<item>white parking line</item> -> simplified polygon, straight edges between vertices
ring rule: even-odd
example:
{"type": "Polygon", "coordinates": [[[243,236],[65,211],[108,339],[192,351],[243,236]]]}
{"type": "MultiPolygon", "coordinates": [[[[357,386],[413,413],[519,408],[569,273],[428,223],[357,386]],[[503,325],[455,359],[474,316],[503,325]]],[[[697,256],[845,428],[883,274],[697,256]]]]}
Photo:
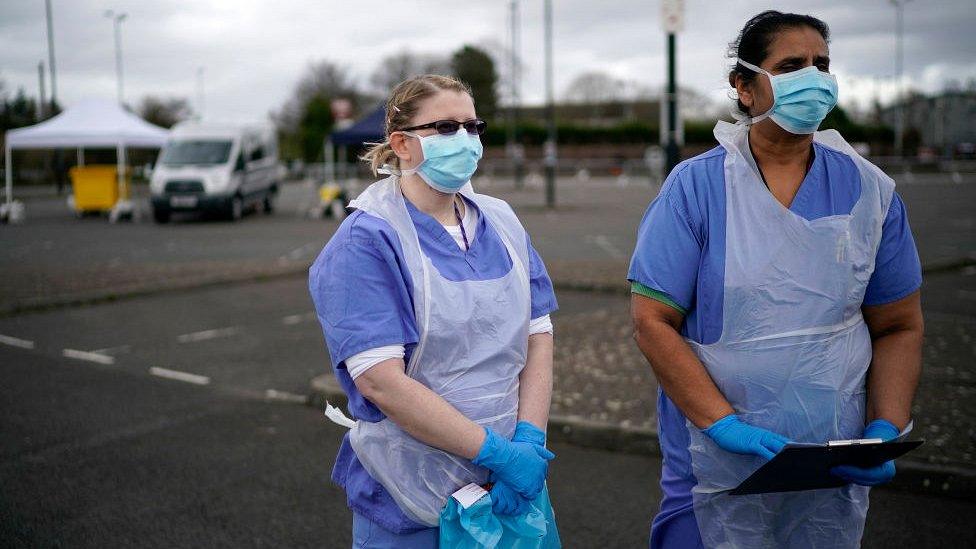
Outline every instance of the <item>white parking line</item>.
{"type": "Polygon", "coordinates": [[[305,396],[283,391],[278,391],[274,389],[267,389],[265,392],[265,398],[269,400],[273,400],[289,402],[304,403],[307,399],[305,396]]]}
{"type": "Polygon", "coordinates": [[[213,339],[221,337],[228,337],[236,334],[241,330],[237,327],[230,327],[226,328],[223,328],[207,330],[176,336],[179,343],[184,343],[195,342],[213,339]]]}
{"type": "Polygon", "coordinates": [[[303,322],[307,322],[317,319],[316,312],[312,311],[302,314],[298,314],[286,316],[281,319],[282,323],[286,325],[293,325],[298,324],[303,322]]]}
{"type": "Polygon", "coordinates": [[[113,365],[115,361],[114,357],[97,353],[71,349],[63,349],[62,353],[63,357],[92,362],[105,365],[113,365]]]}
{"type": "Polygon", "coordinates": [[[185,382],[200,385],[207,385],[211,382],[209,377],[200,375],[157,367],[150,367],[149,371],[151,375],[163,378],[185,382]]]}
{"type": "Polygon", "coordinates": [[[129,352],[131,349],[131,345],[121,345],[121,346],[99,349],[91,351],[92,353],[110,355],[120,354],[129,352]]]}
{"type": "Polygon", "coordinates": [[[0,342],[7,345],[27,349],[34,349],[35,345],[33,341],[18,338],[4,335],[0,334],[0,342]]]}
{"type": "Polygon", "coordinates": [[[300,247],[293,250],[279,257],[279,262],[286,261],[294,261],[300,259],[316,247],[316,243],[312,242],[309,242],[300,247]]]}
{"type": "Polygon", "coordinates": [[[607,236],[603,235],[596,235],[592,236],[586,236],[585,240],[592,242],[607,253],[611,258],[618,259],[623,258],[624,254],[611,242],[607,236]]]}

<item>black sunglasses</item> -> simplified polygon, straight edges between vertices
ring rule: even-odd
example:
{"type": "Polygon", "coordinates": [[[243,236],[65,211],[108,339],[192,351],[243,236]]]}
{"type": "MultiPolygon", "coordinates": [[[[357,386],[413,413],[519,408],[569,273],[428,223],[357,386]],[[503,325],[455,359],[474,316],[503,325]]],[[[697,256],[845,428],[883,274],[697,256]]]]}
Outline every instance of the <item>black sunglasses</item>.
{"type": "Polygon", "coordinates": [[[478,119],[474,119],[463,122],[459,122],[454,120],[441,120],[430,123],[404,128],[399,131],[408,131],[433,128],[440,134],[448,135],[456,133],[462,125],[469,134],[474,134],[481,135],[486,131],[487,124],[484,120],[478,119]]]}

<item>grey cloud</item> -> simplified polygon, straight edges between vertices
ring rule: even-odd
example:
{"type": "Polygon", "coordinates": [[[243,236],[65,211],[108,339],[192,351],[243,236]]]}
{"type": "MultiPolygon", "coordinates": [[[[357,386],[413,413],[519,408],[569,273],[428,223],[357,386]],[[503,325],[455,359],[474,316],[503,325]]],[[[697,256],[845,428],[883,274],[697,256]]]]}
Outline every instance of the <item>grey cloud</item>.
{"type": "MultiPolygon", "coordinates": [[[[145,94],[179,95],[194,100],[196,67],[206,66],[207,113],[219,117],[261,117],[282,104],[309,60],[326,58],[349,66],[364,84],[382,57],[406,48],[416,52],[447,53],[466,43],[506,42],[507,1],[412,0],[386,2],[378,0],[307,2],[292,0],[253,3],[180,0],[137,1],[133,0],[54,0],[60,95],[66,103],[88,95],[114,96],[115,84],[111,23],[102,15],[109,8],[130,13],[123,27],[127,100],[132,103],[145,94]]],[[[660,29],[660,4],[641,0],[602,1],[554,0],[557,95],[579,73],[605,69],[649,87],[660,87],[664,78],[664,37],[660,29]]],[[[776,4],[777,10],[810,13],[827,21],[833,31],[832,56],[836,67],[848,75],[866,78],[892,75],[894,11],[887,1],[787,0],[776,4]]],[[[961,70],[960,79],[976,76],[974,25],[976,17],[970,0],[948,0],[941,2],[910,2],[906,10],[905,74],[916,82],[961,70]]],[[[765,1],[719,3],[708,0],[687,0],[686,29],[679,37],[679,74],[682,84],[721,96],[727,60],[724,55],[729,42],[747,19],[771,5],[765,1]]],[[[0,75],[11,89],[21,85],[35,94],[37,61],[47,59],[42,2],[4,2],[0,4],[0,75]]],[[[543,100],[543,51],[542,2],[522,0],[522,54],[525,68],[523,98],[534,103],[543,100]]]]}

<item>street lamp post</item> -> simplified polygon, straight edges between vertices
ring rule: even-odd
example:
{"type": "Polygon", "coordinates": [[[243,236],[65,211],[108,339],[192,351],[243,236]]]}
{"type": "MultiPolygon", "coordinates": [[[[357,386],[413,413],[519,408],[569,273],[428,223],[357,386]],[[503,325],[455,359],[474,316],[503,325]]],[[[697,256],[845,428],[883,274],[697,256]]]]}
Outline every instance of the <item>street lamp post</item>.
{"type": "Polygon", "coordinates": [[[903,144],[905,128],[905,103],[906,99],[902,93],[902,80],[903,64],[904,6],[911,0],[890,0],[894,6],[896,11],[896,41],[895,64],[896,94],[896,105],[895,148],[896,156],[901,157],[903,154],[903,144]]]}
{"type": "Polygon", "coordinates": [[[553,72],[552,31],[552,0],[545,0],[544,9],[545,43],[545,65],[546,99],[547,139],[544,148],[544,157],[546,176],[545,192],[546,198],[546,207],[555,208],[555,183],[557,163],[557,138],[555,117],[553,72]]]}
{"type": "MultiPolygon", "coordinates": [[[[666,0],[661,3],[662,27],[666,34],[666,47],[668,59],[666,91],[667,113],[667,140],[665,144],[666,162],[665,178],[673,170],[680,160],[678,121],[678,98],[676,78],[676,34],[684,29],[684,0],[666,0]]],[[[665,108],[663,100],[660,108],[665,108]]]]}
{"type": "Polygon", "coordinates": [[[112,10],[106,10],[105,16],[113,21],[114,27],[114,35],[117,81],[117,92],[119,105],[122,106],[124,96],[121,36],[121,24],[127,17],[127,13],[117,13],[112,10]]]}
{"type": "Polygon", "coordinates": [[[204,76],[205,68],[201,66],[197,68],[197,107],[198,111],[197,116],[197,120],[202,120],[204,113],[205,94],[204,93],[204,76]]]}
{"type": "Polygon", "coordinates": [[[511,36],[510,51],[510,102],[508,117],[507,148],[512,165],[515,188],[521,188],[523,176],[523,160],[524,154],[518,139],[518,127],[520,99],[520,68],[519,64],[520,38],[518,0],[510,0],[510,32],[511,36]]]}
{"type": "MultiPolygon", "coordinates": [[[[55,53],[53,33],[53,20],[51,4],[51,0],[46,0],[46,18],[49,64],[51,83],[51,92],[49,112],[54,114],[54,110],[57,100],[57,87],[55,61],[55,53]]],[[[41,102],[45,99],[41,97],[41,102]]]]}

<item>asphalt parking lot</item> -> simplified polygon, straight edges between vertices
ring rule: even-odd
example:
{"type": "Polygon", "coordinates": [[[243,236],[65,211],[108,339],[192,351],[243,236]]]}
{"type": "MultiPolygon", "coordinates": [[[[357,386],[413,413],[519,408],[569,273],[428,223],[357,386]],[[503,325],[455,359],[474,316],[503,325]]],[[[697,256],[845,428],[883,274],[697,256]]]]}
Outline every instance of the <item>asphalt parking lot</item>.
{"type": "MultiPolygon", "coordinates": [[[[306,290],[303,272],[338,224],[333,220],[305,218],[315,199],[315,188],[299,182],[287,185],[274,215],[253,214],[238,224],[187,217],[157,226],[146,215],[140,222],[111,225],[103,218],[74,219],[61,200],[41,191],[28,198],[26,224],[0,227],[0,261],[4,276],[0,294],[0,372],[6,381],[0,393],[0,540],[10,546],[348,546],[348,514],[339,491],[328,483],[328,472],[341,432],[304,403],[311,378],[329,370],[328,356],[306,290]]],[[[541,188],[510,189],[504,182],[484,181],[483,190],[513,202],[558,285],[562,309],[555,317],[558,340],[555,413],[609,426],[652,427],[655,384],[629,338],[625,269],[634,244],[634,228],[657,188],[640,182],[560,180],[558,209],[543,209],[541,188]]],[[[923,291],[927,325],[924,376],[918,400],[919,428],[928,440],[923,463],[968,472],[976,471],[976,266],[976,228],[970,205],[976,204],[976,178],[959,183],[918,177],[900,185],[928,274],[923,291]]],[[[644,543],[657,500],[658,457],[559,445],[553,471],[552,494],[567,547],[634,547],[644,543]]],[[[864,546],[886,547],[896,543],[935,547],[976,545],[967,517],[976,511],[973,500],[905,490],[875,490],[864,546]]]]}

